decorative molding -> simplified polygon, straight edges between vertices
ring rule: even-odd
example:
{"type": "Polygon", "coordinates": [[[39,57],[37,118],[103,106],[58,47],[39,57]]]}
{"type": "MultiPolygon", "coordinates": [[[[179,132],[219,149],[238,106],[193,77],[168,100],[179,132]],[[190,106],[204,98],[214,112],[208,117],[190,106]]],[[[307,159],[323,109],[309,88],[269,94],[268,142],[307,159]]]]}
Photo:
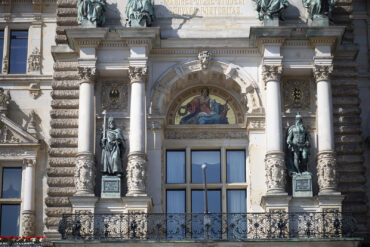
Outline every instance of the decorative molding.
{"type": "MultiPolygon", "coordinates": [[[[227,55],[238,56],[244,56],[249,55],[256,56],[260,54],[257,48],[218,48],[216,49],[207,49],[212,56],[223,56],[227,55]]],[[[150,51],[151,55],[179,55],[190,56],[192,57],[199,54],[199,49],[195,48],[155,48],[150,51]]]]}
{"type": "Polygon", "coordinates": [[[210,63],[212,59],[212,56],[210,52],[208,51],[202,51],[198,53],[198,59],[201,66],[202,70],[207,70],[210,63]]]}
{"type": "Polygon", "coordinates": [[[141,152],[132,152],[134,153],[129,153],[128,157],[127,174],[127,196],[147,195],[146,194],[146,171],[147,159],[145,154],[141,152]]]}
{"type": "Polygon", "coordinates": [[[315,65],[313,70],[315,79],[316,82],[325,81],[329,81],[330,79],[331,74],[333,71],[333,65],[315,65]]]}
{"type": "Polygon", "coordinates": [[[33,212],[28,210],[24,210],[22,213],[22,236],[28,237],[32,237],[36,236],[34,235],[35,231],[34,232],[35,222],[35,216],[33,212]]]}
{"type": "Polygon", "coordinates": [[[263,81],[266,83],[269,81],[275,81],[280,82],[281,75],[283,70],[282,65],[263,65],[262,70],[263,81]]]}
{"type": "Polygon", "coordinates": [[[41,72],[41,57],[40,50],[36,47],[35,47],[31,54],[28,58],[28,72],[41,72]]]}
{"type": "Polygon", "coordinates": [[[336,156],[334,152],[332,151],[322,151],[318,153],[317,158],[317,172],[319,188],[320,189],[320,193],[335,192],[336,192],[337,186],[336,160],[336,156]]]}
{"type": "Polygon", "coordinates": [[[257,90],[257,88],[253,88],[253,89],[241,94],[241,102],[246,108],[248,113],[252,114],[253,113],[263,113],[263,109],[261,104],[261,100],[259,97],[257,90]]]}
{"type": "Polygon", "coordinates": [[[83,48],[85,48],[98,47],[101,42],[101,39],[91,39],[85,38],[87,39],[76,39],[75,43],[78,47],[83,48]]]}
{"type": "Polygon", "coordinates": [[[94,67],[88,67],[80,66],[78,67],[78,71],[80,78],[81,82],[79,83],[94,83],[96,78],[96,68],[94,67]]]}
{"type": "Polygon", "coordinates": [[[32,82],[31,84],[30,82],[29,90],[30,96],[31,94],[33,98],[36,99],[40,96],[41,93],[40,84],[39,82],[32,82]]]}
{"type": "Polygon", "coordinates": [[[102,109],[105,110],[114,110],[123,109],[127,110],[128,106],[128,84],[124,83],[113,82],[109,82],[107,83],[102,83],[101,99],[102,105],[102,109]]]}
{"type": "Polygon", "coordinates": [[[113,40],[115,41],[111,40],[106,40],[108,41],[102,41],[99,46],[101,48],[115,48],[128,47],[128,46],[127,42],[119,40],[120,41],[113,40]]]}
{"type": "Polygon", "coordinates": [[[285,193],[286,177],[286,170],[284,158],[284,153],[280,152],[268,152],[265,157],[265,164],[266,178],[267,192],[268,194],[281,193],[285,193]]]}
{"type": "Polygon", "coordinates": [[[260,117],[253,117],[249,116],[251,117],[247,117],[247,129],[248,131],[253,130],[264,130],[265,128],[265,121],[264,117],[258,116],[260,117]]]}
{"type": "Polygon", "coordinates": [[[147,67],[136,67],[130,66],[129,69],[129,73],[130,83],[143,82],[145,83],[147,79],[147,67]]]}
{"type": "Polygon", "coordinates": [[[248,137],[246,132],[244,128],[224,128],[220,127],[216,128],[206,127],[208,128],[167,128],[165,131],[165,138],[168,139],[225,139],[244,139],[248,137]]]}
{"type": "Polygon", "coordinates": [[[94,155],[90,153],[84,152],[86,153],[81,153],[77,154],[77,159],[75,172],[74,177],[74,179],[76,190],[75,196],[86,195],[94,195],[95,179],[95,164],[94,155]]]}

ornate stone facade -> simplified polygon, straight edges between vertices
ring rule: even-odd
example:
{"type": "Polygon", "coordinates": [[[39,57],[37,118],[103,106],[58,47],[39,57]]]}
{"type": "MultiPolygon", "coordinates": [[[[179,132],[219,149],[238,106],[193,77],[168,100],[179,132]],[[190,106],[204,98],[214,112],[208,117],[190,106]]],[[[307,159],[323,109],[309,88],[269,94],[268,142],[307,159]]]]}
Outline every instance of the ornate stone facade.
{"type": "Polygon", "coordinates": [[[130,66],[129,69],[129,73],[130,83],[141,82],[146,82],[147,78],[147,67],[134,67],[130,66]]]}
{"type": "Polygon", "coordinates": [[[31,211],[23,211],[22,214],[22,236],[31,237],[35,237],[35,233],[34,229],[35,223],[35,216],[33,212],[31,211]]]}
{"type": "Polygon", "coordinates": [[[323,81],[329,81],[330,79],[330,75],[332,74],[333,70],[333,66],[331,65],[315,65],[314,69],[314,74],[315,80],[316,82],[323,81]]]}
{"type": "Polygon", "coordinates": [[[76,190],[75,196],[76,195],[92,195],[94,194],[95,182],[95,164],[94,157],[92,154],[88,153],[79,153],[77,156],[76,168],[75,170],[74,179],[76,190]]]}
{"type": "Polygon", "coordinates": [[[198,59],[201,66],[202,70],[207,70],[210,62],[212,58],[212,54],[208,51],[201,51],[198,55],[198,59]]]}
{"type": "Polygon", "coordinates": [[[41,70],[41,57],[40,50],[36,47],[35,47],[28,59],[28,72],[40,72],[41,70]]]}
{"type": "Polygon", "coordinates": [[[337,169],[335,153],[331,151],[323,151],[318,154],[317,159],[317,170],[318,182],[320,190],[320,193],[326,193],[335,192],[337,189],[337,174],[336,169],[337,169]]]}
{"type": "Polygon", "coordinates": [[[94,67],[85,67],[79,66],[78,68],[78,72],[80,77],[81,83],[85,82],[89,83],[90,82],[95,82],[96,74],[96,68],[94,67]]]}
{"type": "Polygon", "coordinates": [[[267,193],[283,193],[285,192],[286,180],[286,169],[284,159],[284,155],[285,154],[276,152],[266,153],[265,160],[266,181],[267,189],[267,193]]]}
{"type": "Polygon", "coordinates": [[[127,196],[144,195],[146,195],[146,169],[147,161],[146,156],[144,153],[140,153],[136,152],[137,153],[131,153],[128,155],[127,176],[127,186],[128,190],[127,192],[127,196]]]}
{"type": "Polygon", "coordinates": [[[280,78],[283,70],[282,65],[263,65],[262,70],[262,74],[263,80],[264,82],[273,81],[280,81],[280,78]]]}

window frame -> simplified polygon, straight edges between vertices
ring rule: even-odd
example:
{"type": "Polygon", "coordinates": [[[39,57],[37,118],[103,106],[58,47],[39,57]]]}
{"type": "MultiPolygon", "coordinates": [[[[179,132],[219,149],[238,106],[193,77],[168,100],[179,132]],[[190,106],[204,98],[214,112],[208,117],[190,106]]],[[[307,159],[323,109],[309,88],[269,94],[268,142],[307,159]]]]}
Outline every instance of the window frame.
{"type": "Polygon", "coordinates": [[[203,183],[191,183],[191,151],[220,151],[221,161],[221,183],[207,183],[208,190],[221,190],[221,209],[222,213],[228,213],[227,204],[227,190],[245,190],[245,197],[246,213],[250,209],[248,199],[250,194],[249,187],[250,189],[248,175],[248,140],[240,140],[236,139],[232,143],[221,140],[203,140],[199,141],[183,140],[182,142],[178,142],[178,140],[165,140],[163,151],[164,161],[162,165],[164,171],[164,175],[162,181],[162,186],[163,190],[162,194],[162,198],[164,198],[162,207],[166,213],[167,211],[167,190],[185,190],[186,213],[191,213],[192,211],[191,207],[192,203],[191,192],[193,190],[203,190],[203,183]],[[167,151],[177,151],[179,150],[185,150],[185,183],[177,184],[171,184],[167,183],[167,151]],[[227,183],[227,168],[226,159],[227,151],[235,151],[244,151],[245,169],[245,175],[246,181],[242,183],[227,183]]]}

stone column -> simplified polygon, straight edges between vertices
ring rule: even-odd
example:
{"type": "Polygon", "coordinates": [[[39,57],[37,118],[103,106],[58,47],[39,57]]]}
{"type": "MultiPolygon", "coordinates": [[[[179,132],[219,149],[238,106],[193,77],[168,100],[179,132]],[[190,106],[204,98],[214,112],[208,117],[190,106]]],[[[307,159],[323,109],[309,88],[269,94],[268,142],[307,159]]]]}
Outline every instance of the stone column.
{"type": "Polygon", "coordinates": [[[35,209],[34,195],[35,197],[35,170],[36,160],[32,159],[25,159],[23,160],[25,167],[25,175],[24,184],[25,182],[24,189],[25,189],[24,193],[24,197],[22,215],[22,236],[27,236],[29,237],[34,236],[35,217],[34,213],[35,209]]]}
{"type": "Polygon", "coordinates": [[[282,141],[283,137],[282,128],[280,88],[280,78],[282,71],[282,65],[263,65],[263,79],[266,84],[266,124],[266,148],[267,152],[265,158],[265,164],[267,188],[267,194],[286,194],[285,190],[286,180],[286,171],[284,159],[283,146],[282,141]]]}
{"type": "Polygon", "coordinates": [[[79,74],[81,79],[79,93],[79,107],[78,148],[77,161],[75,175],[76,196],[94,196],[95,173],[94,148],[94,119],[95,115],[94,102],[94,86],[96,70],[95,67],[79,67],[79,74]]]}
{"type": "Polygon", "coordinates": [[[318,139],[317,171],[319,188],[320,190],[319,194],[337,193],[336,164],[334,144],[333,114],[332,105],[332,97],[330,79],[330,75],[333,69],[331,65],[315,65],[314,70],[314,75],[317,86],[317,117],[318,139]]]}
{"type": "Polygon", "coordinates": [[[146,168],[147,160],[145,150],[145,131],[146,123],[145,96],[145,85],[147,78],[147,67],[137,67],[129,66],[129,74],[131,86],[130,120],[130,132],[129,136],[130,144],[130,151],[128,156],[127,175],[127,183],[128,189],[127,196],[147,196],[146,185],[146,168]]]}

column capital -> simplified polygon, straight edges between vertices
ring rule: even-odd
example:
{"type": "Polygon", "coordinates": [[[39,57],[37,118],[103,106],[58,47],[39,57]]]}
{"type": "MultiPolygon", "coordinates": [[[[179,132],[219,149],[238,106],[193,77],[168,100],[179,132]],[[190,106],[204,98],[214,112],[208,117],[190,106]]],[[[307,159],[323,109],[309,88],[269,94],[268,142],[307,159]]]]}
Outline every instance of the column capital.
{"type": "Polygon", "coordinates": [[[147,80],[147,67],[139,67],[129,66],[129,71],[128,69],[130,81],[131,84],[137,82],[144,82],[144,84],[147,80]]]}
{"type": "Polygon", "coordinates": [[[36,160],[34,159],[29,159],[25,158],[27,159],[23,159],[23,164],[27,166],[28,167],[35,167],[36,163],[36,160]]]}
{"type": "Polygon", "coordinates": [[[276,81],[280,82],[280,79],[283,69],[281,64],[277,65],[263,65],[262,70],[263,81],[266,83],[269,81],[276,81]]]}
{"type": "Polygon", "coordinates": [[[315,64],[313,70],[314,75],[316,83],[317,82],[324,81],[328,81],[330,80],[330,76],[333,71],[333,65],[321,65],[315,64]]]}
{"type": "Polygon", "coordinates": [[[79,66],[78,69],[79,76],[81,81],[80,83],[94,83],[96,78],[96,68],[94,67],[79,66]]]}

